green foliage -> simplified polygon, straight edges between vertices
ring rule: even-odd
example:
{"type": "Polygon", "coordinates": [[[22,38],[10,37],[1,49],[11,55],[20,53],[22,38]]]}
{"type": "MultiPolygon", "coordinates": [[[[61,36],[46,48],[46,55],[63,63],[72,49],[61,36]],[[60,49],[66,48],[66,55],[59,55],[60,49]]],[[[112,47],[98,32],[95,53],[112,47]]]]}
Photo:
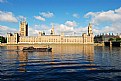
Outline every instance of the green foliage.
{"type": "Polygon", "coordinates": [[[121,42],[121,38],[116,38],[117,43],[118,42],[121,42]]]}
{"type": "Polygon", "coordinates": [[[7,41],[7,39],[5,37],[1,36],[0,36],[0,42],[2,43],[6,43],[7,41]]]}
{"type": "Polygon", "coordinates": [[[114,41],[116,39],[113,38],[111,38],[107,41],[114,41]]]}
{"type": "Polygon", "coordinates": [[[107,41],[112,41],[121,42],[121,38],[115,38],[117,39],[113,38],[111,38],[107,41]]]}

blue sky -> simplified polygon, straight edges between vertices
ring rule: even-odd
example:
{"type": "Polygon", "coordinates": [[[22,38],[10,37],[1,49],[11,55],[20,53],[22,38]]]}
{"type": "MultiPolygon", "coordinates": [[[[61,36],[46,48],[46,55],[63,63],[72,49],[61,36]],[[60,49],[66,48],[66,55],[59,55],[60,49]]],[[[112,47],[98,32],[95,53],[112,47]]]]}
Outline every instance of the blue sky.
{"type": "Polygon", "coordinates": [[[76,35],[80,35],[80,33],[86,32],[87,34],[87,27],[89,22],[91,22],[93,27],[93,30],[94,34],[105,33],[112,33],[112,32],[116,33],[120,33],[121,13],[121,0],[0,0],[0,35],[2,35],[6,36],[6,33],[9,32],[19,32],[19,24],[22,19],[26,19],[29,25],[29,35],[37,35],[39,31],[44,31],[48,34],[49,34],[51,27],[52,22],[54,24],[55,32],[58,34],[60,34],[60,32],[64,32],[67,35],[73,35],[73,32],[76,32],[76,35]]]}

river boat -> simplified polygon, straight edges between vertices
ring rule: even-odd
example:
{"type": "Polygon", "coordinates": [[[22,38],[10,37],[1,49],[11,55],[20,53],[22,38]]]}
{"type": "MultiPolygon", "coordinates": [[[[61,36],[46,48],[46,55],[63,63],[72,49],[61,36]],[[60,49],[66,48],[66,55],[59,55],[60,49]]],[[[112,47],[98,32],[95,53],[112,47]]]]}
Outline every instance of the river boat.
{"type": "Polygon", "coordinates": [[[33,46],[31,47],[23,47],[22,51],[23,50],[24,51],[28,51],[35,52],[33,51],[37,52],[35,51],[40,52],[52,52],[52,48],[49,47],[45,48],[46,47],[40,48],[34,48],[33,46]]]}

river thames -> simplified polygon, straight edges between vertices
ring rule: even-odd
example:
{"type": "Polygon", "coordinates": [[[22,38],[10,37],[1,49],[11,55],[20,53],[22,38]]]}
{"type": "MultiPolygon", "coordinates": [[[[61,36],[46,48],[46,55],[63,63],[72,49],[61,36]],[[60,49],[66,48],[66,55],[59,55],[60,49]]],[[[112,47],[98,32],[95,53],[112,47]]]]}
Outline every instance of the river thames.
{"type": "Polygon", "coordinates": [[[6,46],[0,47],[0,81],[105,81],[121,81],[121,48],[119,47],[105,47],[89,45],[50,45],[52,48],[52,52],[24,52],[19,50],[23,47],[19,46],[6,46]]]}

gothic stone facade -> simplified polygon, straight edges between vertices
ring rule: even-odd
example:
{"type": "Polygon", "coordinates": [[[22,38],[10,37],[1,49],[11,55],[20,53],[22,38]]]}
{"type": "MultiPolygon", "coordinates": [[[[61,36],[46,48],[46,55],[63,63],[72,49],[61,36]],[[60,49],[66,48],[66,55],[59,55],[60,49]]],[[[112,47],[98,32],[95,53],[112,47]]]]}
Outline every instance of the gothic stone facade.
{"type": "MultiPolygon", "coordinates": [[[[94,37],[92,32],[92,28],[91,24],[89,24],[88,29],[88,35],[85,33],[82,34],[82,36],[66,36],[63,34],[59,35],[55,35],[54,28],[53,26],[50,34],[51,35],[45,35],[45,33],[39,32],[39,35],[37,36],[23,36],[19,35],[16,33],[15,32],[13,36],[11,33],[8,33],[7,36],[7,44],[94,44],[94,39],[93,41],[94,37]]],[[[26,30],[28,30],[27,28],[26,30]]]]}

